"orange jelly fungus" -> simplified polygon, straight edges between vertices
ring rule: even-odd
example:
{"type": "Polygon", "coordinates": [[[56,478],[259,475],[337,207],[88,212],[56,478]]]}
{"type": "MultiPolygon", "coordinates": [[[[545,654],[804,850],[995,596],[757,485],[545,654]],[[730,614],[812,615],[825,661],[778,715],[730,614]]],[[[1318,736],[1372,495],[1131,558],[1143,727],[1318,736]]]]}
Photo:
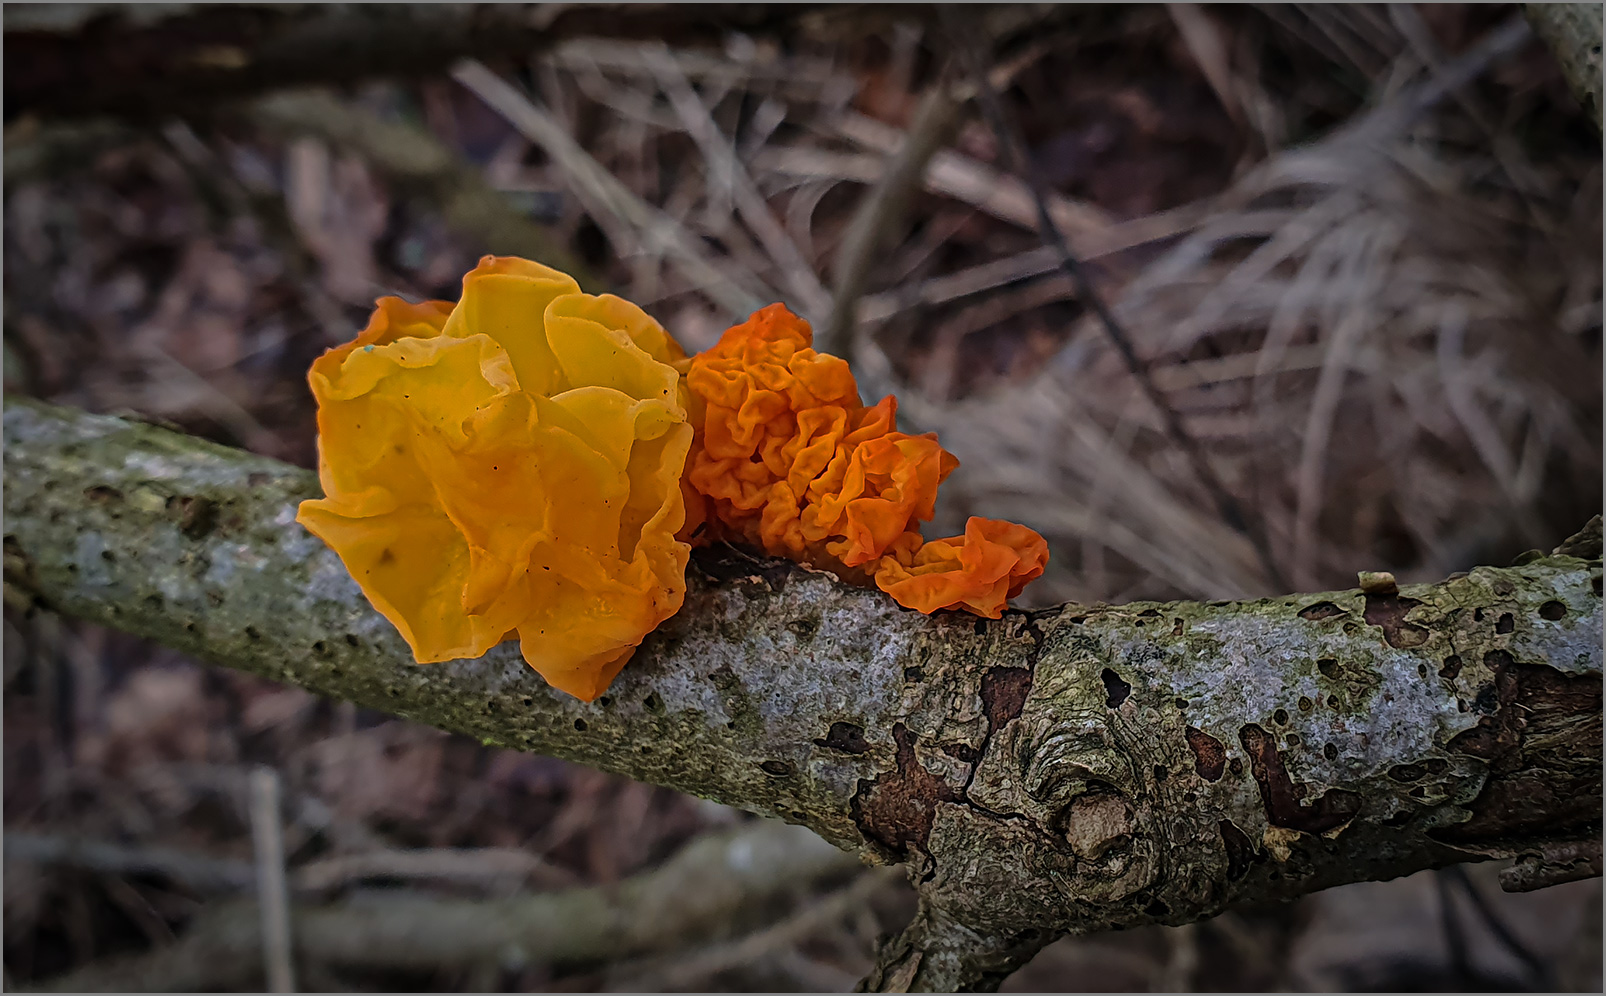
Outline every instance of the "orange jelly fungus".
{"type": "Polygon", "coordinates": [[[486,257],[465,277],[461,302],[410,305],[395,297],[380,299],[367,330],[315,361],[308,378],[318,403],[319,473],[326,497],[301,504],[298,521],[334,549],[375,607],[396,625],[420,663],[478,656],[516,632],[525,658],[552,686],[589,702],[608,686],[642,638],[681,607],[689,545],[675,537],[685,521],[681,475],[694,433],[679,372],[685,354],[660,326],[634,305],[613,296],[587,296],[569,276],[522,259],[486,257]]]}
{"type": "Polygon", "coordinates": [[[875,583],[901,604],[928,614],[940,609],[964,609],[989,618],[999,618],[1008,598],[1018,595],[1026,584],[1043,573],[1048,559],[1048,545],[1037,532],[1016,523],[973,517],[969,518],[964,536],[935,540],[911,549],[896,549],[878,562],[875,583]]]}
{"type": "Polygon", "coordinates": [[[777,303],[727,331],[713,348],[691,359],[686,382],[702,418],[685,475],[690,493],[706,499],[700,510],[689,497],[688,519],[704,520],[698,539],[727,538],[753,543],[771,554],[844,570],[849,577],[874,582],[904,606],[928,613],[944,608],[961,608],[993,619],[1000,616],[1007,600],[1044,571],[1048,550],[1041,536],[1023,526],[972,517],[963,536],[923,543],[917,523],[932,519],[938,486],[959,464],[930,434],[915,436],[895,431],[896,401],[890,396],[870,408],[863,406],[847,362],[811,349],[812,333],[808,324],[777,303]]]}

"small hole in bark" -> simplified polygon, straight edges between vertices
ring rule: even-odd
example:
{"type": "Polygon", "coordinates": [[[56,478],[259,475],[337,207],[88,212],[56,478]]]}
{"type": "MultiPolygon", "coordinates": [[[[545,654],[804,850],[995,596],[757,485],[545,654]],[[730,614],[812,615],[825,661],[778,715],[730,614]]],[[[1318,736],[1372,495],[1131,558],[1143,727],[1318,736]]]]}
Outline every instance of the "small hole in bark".
{"type": "Polygon", "coordinates": [[[1340,704],[1337,695],[1328,695],[1327,703],[1330,708],[1337,708],[1340,704]]]}
{"type": "Polygon", "coordinates": [[[903,668],[903,678],[906,683],[919,683],[923,681],[924,677],[922,668],[918,666],[911,666],[903,668]]]}
{"type": "Polygon", "coordinates": [[[1179,710],[1185,711],[1189,706],[1188,700],[1179,697],[1174,700],[1175,707],[1179,710]]]}
{"type": "Polygon", "coordinates": [[[1323,747],[1323,754],[1326,759],[1330,761],[1336,760],[1339,754],[1338,750],[1334,744],[1330,742],[1323,747]]]}
{"type": "Polygon", "coordinates": [[[1165,781],[1168,776],[1168,770],[1162,765],[1155,765],[1153,768],[1153,774],[1156,781],[1161,782],[1165,781]]]}
{"type": "Polygon", "coordinates": [[[1485,615],[1484,609],[1480,607],[1475,609],[1473,615],[1474,622],[1482,622],[1485,615]]]}
{"type": "Polygon", "coordinates": [[[726,722],[727,729],[735,730],[738,724],[733,720],[726,722]]]}
{"type": "Polygon", "coordinates": [[[323,641],[317,641],[312,646],[312,651],[319,656],[326,656],[328,652],[327,644],[323,641]]]}
{"type": "Polygon", "coordinates": [[[598,697],[597,702],[600,707],[609,707],[612,703],[612,697],[605,695],[598,697]]]}
{"type": "Polygon", "coordinates": [[[1480,714],[1493,716],[1499,709],[1500,703],[1497,683],[1492,683],[1480,689],[1473,703],[1473,708],[1480,714]]]}
{"type": "Polygon", "coordinates": [[[1422,766],[1430,774],[1435,776],[1443,774],[1448,768],[1448,762],[1439,758],[1435,758],[1424,761],[1422,766]]]}
{"type": "Polygon", "coordinates": [[[1108,708],[1117,708],[1129,697],[1131,690],[1131,686],[1112,670],[1106,667],[1101,673],[1101,678],[1107,693],[1106,703],[1108,708]]]}
{"type": "Polygon", "coordinates": [[[1279,708],[1273,713],[1273,721],[1278,725],[1287,725],[1289,718],[1289,714],[1285,709],[1279,708]]]}
{"type": "Polygon", "coordinates": [[[1562,619],[1566,613],[1566,606],[1558,600],[1551,600],[1544,603],[1539,610],[1539,614],[1544,620],[1555,621],[1562,619]]]}
{"type": "Polygon", "coordinates": [[[1425,663],[1418,663],[1417,670],[1420,677],[1425,678],[1427,672],[1425,663]]]}
{"type": "Polygon", "coordinates": [[[1382,826],[1395,827],[1403,826],[1411,820],[1412,814],[1408,809],[1402,809],[1401,810],[1382,820],[1381,822],[1382,826]]]}
{"type": "Polygon", "coordinates": [[[1169,914],[1169,907],[1161,900],[1155,899],[1145,907],[1145,913],[1154,917],[1163,917],[1169,914]]]}
{"type": "Polygon", "coordinates": [[[864,737],[862,727],[852,723],[839,721],[832,723],[824,738],[813,740],[816,746],[840,751],[852,754],[863,754],[870,748],[864,737]]]}
{"type": "Polygon", "coordinates": [[[760,764],[761,769],[772,776],[779,777],[785,777],[791,774],[791,766],[785,762],[778,760],[766,760],[760,764]]]}
{"type": "Polygon", "coordinates": [[[521,697],[521,704],[526,707],[530,707],[533,706],[533,697],[527,695],[521,697]]]}
{"type": "Polygon", "coordinates": [[[348,645],[354,648],[360,646],[360,639],[354,634],[348,633],[343,637],[348,645]]]}
{"type": "Polygon", "coordinates": [[[1183,635],[1185,625],[1183,618],[1176,618],[1174,621],[1172,636],[1177,637],[1183,635]]]}
{"type": "Polygon", "coordinates": [[[1510,613],[1503,613],[1497,621],[1495,629],[1496,633],[1502,635],[1511,633],[1514,629],[1514,616],[1510,613]]]}
{"type": "Polygon", "coordinates": [[[1298,709],[1302,712],[1309,712],[1313,709],[1314,705],[1311,699],[1305,696],[1300,696],[1297,703],[1298,709]]]}
{"type": "Polygon", "coordinates": [[[974,624],[973,631],[976,636],[985,636],[987,629],[985,620],[978,619],[974,624]]]}
{"type": "Polygon", "coordinates": [[[583,732],[587,731],[588,725],[584,719],[578,718],[573,721],[573,726],[576,731],[583,732]]]}
{"type": "Polygon", "coordinates": [[[1338,678],[1338,663],[1336,659],[1328,658],[1324,658],[1317,661],[1317,666],[1320,673],[1329,678],[1338,678]]]}
{"type": "Polygon", "coordinates": [[[1348,635],[1355,635],[1360,629],[1360,625],[1350,620],[1343,625],[1343,631],[1348,635]]]}
{"type": "Polygon", "coordinates": [[[116,554],[110,550],[104,550],[101,554],[102,559],[108,562],[116,562],[116,554]]]}
{"type": "Polygon", "coordinates": [[[1229,761],[1228,766],[1228,770],[1230,774],[1236,777],[1242,775],[1244,768],[1242,759],[1238,757],[1232,757],[1229,761]]]}
{"type": "Polygon", "coordinates": [[[660,702],[655,693],[650,692],[643,698],[643,704],[645,708],[654,711],[660,710],[660,702]]]}
{"type": "Polygon", "coordinates": [[[1316,621],[1346,615],[1344,610],[1331,602],[1323,601],[1308,606],[1300,610],[1299,615],[1306,620],[1316,621]]]}
{"type": "Polygon", "coordinates": [[[247,637],[252,640],[257,640],[261,638],[261,633],[253,626],[249,625],[245,627],[244,632],[247,637]]]}
{"type": "Polygon", "coordinates": [[[1299,746],[1302,742],[1302,738],[1296,732],[1290,732],[1285,735],[1285,740],[1288,746],[1292,747],[1299,746]]]}

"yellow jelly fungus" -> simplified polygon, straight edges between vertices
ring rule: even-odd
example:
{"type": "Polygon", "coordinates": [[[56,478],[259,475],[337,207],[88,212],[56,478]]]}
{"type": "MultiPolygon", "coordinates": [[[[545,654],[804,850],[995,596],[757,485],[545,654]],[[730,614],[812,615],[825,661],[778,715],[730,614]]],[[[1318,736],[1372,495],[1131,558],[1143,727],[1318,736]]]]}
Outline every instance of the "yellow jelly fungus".
{"type": "Polygon", "coordinates": [[[680,374],[685,354],[660,326],[634,305],[613,296],[587,296],[569,276],[523,259],[487,257],[465,279],[459,304],[380,299],[367,330],[314,362],[308,378],[318,404],[319,474],[326,497],[302,503],[297,520],[336,551],[373,605],[397,627],[421,663],[476,657],[516,632],[525,659],[553,686],[589,702],[606,688],[646,634],[680,608],[689,545],[675,538],[685,519],[681,475],[693,434],[680,374]]]}

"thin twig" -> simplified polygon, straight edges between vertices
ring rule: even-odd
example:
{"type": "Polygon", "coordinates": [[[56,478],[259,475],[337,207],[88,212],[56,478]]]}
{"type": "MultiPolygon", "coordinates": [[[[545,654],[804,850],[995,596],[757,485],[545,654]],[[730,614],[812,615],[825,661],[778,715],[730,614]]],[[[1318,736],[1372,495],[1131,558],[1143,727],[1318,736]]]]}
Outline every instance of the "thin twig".
{"type": "Polygon", "coordinates": [[[608,986],[609,991],[622,992],[656,990],[678,990],[696,986],[724,971],[758,962],[761,958],[791,947],[868,902],[872,895],[904,877],[900,868],[880,868],[865,871],[850,884],[806,906],[798,912],[771,926],[731,942],[714,945],[675,962],[638,965],[608,986]]]}
{"type": "Polygon", "coordinates": [[[260,768],[252,772],[250,780],[250,812],[257,876],[263,952],[268,990],[275,993],[295,993],[291,946],[290,908],[286,876],[279,796],[279,779],[276,772],[268,768],[260,768]]]}
{"type": "Polygon", "coordinates": [[[1519,939],[1489,903],[1462,865],[1452,865],[1440,871],[1465,892],[1474,909],[1494,936],[1531,974],[1534,991],[1545,991],[1553,989],[1555,985],[1550,968],[1545,961],[1519,939]]]}
{"type": "Polygon", "coordinates": [[[1236,499],[1231,495],[1149,373],[1148,365],[1137,353],[1132,341],[1098,294],[1049,209],[1045,183],[1026,151],[1018,130],[1013,125],[989,79],[976,45],[953,7],[938,8],[948,34],[977,89],[980,106],[998,140],[1000,157],[1006,168],[1023,176],[1034,199],[1041,236],[1058,253],[1060,265],[1076,283],[1080,299],[1093,311],[1133,377],[1160,414],[1168,435],[1188,460],[1194,472],[1211,497],[1224,523],[1251,540],[1269,582],[1284,591],[1288,586],[1272,552],[1262,524],[1247,519],[1236,499]]]}
{"type": "Polygon", "coordinates": [[[931,158],[950,138],[962,120],[963,99],[954,92],[945,72],[922,99],[904,140],[873,187],[860,202],[848,226],[834,265],[834,284],[829,318],[815,340],[817,349],[852,360],[857,307],[878,253],[898,232],[915,189],[920,186],[931,158]]]}
{"type": "Polygon", "coordinates": [[[169,849],[125,845],[107,841],[86,840],[29,833],[25,831],[6,829],[3,840],[5,860],[84,868],[107,874],[122,875],[154,874],[177,881],[199,892],[224,892],[248,889],[255,884],[256,870],[246,862],[205,857],[169,849]]]}
{"type": "MultiPolygon", "coordinates": [[[[384,850],[335,856],[308,863],[289,873],[289,886],[294,893],[324,893],[374,878],[410,881],[436,880],[460,884],[521,883],[532,878],[537,886],[553,888],[574,886],[575,877],[536,855],[516,848],[488,847],[384,850]]],[[[253,891],[257,886],[257,869],[249,862],[200,855],[168,848],[36,833],[7,828],[3,840],[5,860],[84,869],[105,875],[157,875],[205,895],[253,891]]]]}

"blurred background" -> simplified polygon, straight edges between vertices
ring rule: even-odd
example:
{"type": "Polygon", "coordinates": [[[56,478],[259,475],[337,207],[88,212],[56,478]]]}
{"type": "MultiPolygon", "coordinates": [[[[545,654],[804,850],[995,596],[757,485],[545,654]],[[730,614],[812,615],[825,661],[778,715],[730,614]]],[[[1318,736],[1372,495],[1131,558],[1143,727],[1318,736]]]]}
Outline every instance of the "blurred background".
{"type": "MultiPolygon", "coordinates": [[[[895,391],[908,430],[936,432],[961,461],[927,536],[957,534],[970,513],[1023,521],[1049,537],[1053,559],[1026,602],[1242,597],[1353,586],[1356,570],[1390,570],[1409,583],[1555,546],[1601,508],[1602,136],[1516,5],[999,5],[935,14],[925,7],[115,5],[5,5],[4,390],[156,422],[311,468],[316,434],[304,372],[319,352],[356,334],[379,294],[456,300],[461,276],[488,250],[536,257],[640,304],[693,352],[759,305],[784,300],[854,365],[868,400],[895,391]],[[1040,229],[1031,177],[1135,365],[1040,229]],[[985,67],[1005,125],[952,95],[968,60],[985,67]]],[[[10,605],[4,637],[4,983],[258,989],[230,957],[175,945],[254,889],[251,773],[275,776],[294,901],[334,919],[404,902],[423,925],[481,901],[531,914],[643,881],[701,837],[756,832],[747,814],[559,761],[509,752],[215,668],[124,635],[10,605]]],[[[1005,984],[1006,991],[1325,990],[1600,991],[1600,881],[1507,896],[1491,864],[1345,888],[1184,926],[1060,940],[1005,984]]],[[[333,990],[848,990],[870,965],[876,936],[901,928],[914,897],[899,878],[863,877],[851,860],[801,862],[710,921],[631,949],[577,926],[563,944],[464,963],[419,964],[400,950],[294,966],[302,988],[333,990]]]]}

